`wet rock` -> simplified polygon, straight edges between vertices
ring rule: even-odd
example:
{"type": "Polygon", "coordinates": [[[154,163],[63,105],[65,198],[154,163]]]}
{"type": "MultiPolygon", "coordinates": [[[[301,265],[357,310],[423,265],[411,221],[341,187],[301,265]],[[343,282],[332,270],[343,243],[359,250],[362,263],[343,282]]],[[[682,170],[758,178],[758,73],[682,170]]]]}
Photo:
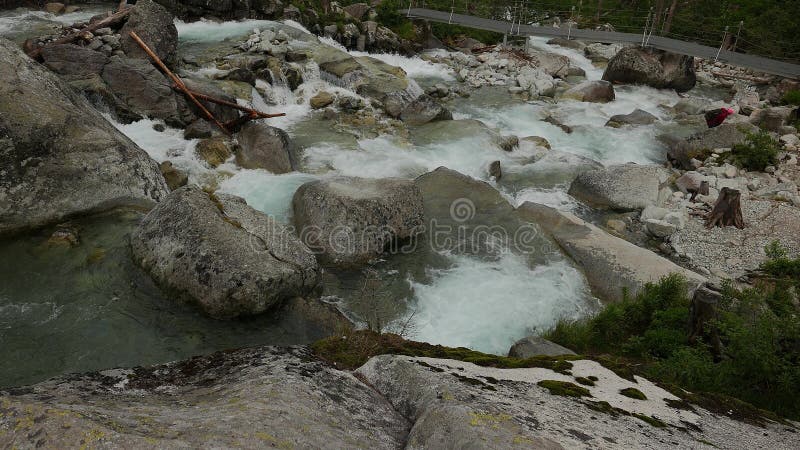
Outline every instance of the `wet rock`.
{"type": "Polygon", "coordinates": [[[205,161],[210,167],[215,168],[224,163],[229,158],[232,156],[231,145],[227,138],[221,137],[205,139],[198,142],[195,151],[198,157],[205,161]]]}
{"type": "Polygon", "coordinates": [[[168,190],[155,162],[142,150],[105,120],[85,99],[63,83],[57,76],[21,52],[15,43],[0,38],[0,91],[0,172],[0,234],[60,221],[65,217],[125,205],[150,206],[165,196],[168,190]]]}
{"type": "Polygon", "coordinates": [[[519,137],[512,135],[498,135],[494,140],[497,145],[503,150],[507,152],[511,152],[512,151],[519,146],[519,137]]]}
{"type": "Polygon", "coordinates": [[[640,109],[637,109],[629,114],[623,115],[615,115],[610,118],[605,125],[611,127],[618,128],[625,125],[644,125],[651,124],[658,120],[654,115],[640,109]]]}
{"type": "Polygon", "coordinates": [[[235,81],[246,83],[252,86],[255,86],[256,77],[254,73],[250,70],[245,68],[235,68],[226,74],[225,78],[226,80],[235,81]]]}
{"type": "Polygon", "coordinates": [[[562,94],[562,98],[568,99],[572,99],[585,102],[606,103],[615,100],[615,94],[613,86],[608,81],[592,80],[587,80],[569,89],[562,94]]]}
{"type": "Polygon", "coordinates": [[[626,47],[621,50],[609,62],[602,79],[608,81],[617,83],[642,84],[661,89],[674,89],[679,92],[685,92],[695,87],[696,81],[693,57],[675,54],[653,49],[643,49],[639,47],[626,47]]]}
{"type": "Polygon", "coordinates": [[[148,61],[118,56],[113,56],[103,69],[102,78],[118,103],[114,105],[118,114],[124,117],[132,113],[144,117],[160,119],[172,124],[180,125],[186,122],[191,116],[187,114],[185,100],[178,97],[172,89],[166,77],[148,61]]]}
{"type": "Polygon", "coordinates": [[[452,120],[452,113],[431,97],[427,95],[422,95],[405,107],[400,114],[400,119],[411,125],[421,125],[430,122],[445,120],[452,120]]]}
{"type": "Polygon", "coordinates": [[[287,173],[296,169],[296,157],[294,147],[287,133],[281,129],[264,124],[251,122],[243,126],[237,137],[239,148],[236,154],[236,162],[240,167],[248,169],[265,169],[275,174],[287,173]]]}
{"type": "Polygon", "coordinates": [[[214,124],[203,119],[198,119],[187,126],[184,131],[184,138],[188,140],[193,139],[203,139],[210,138],[215,135],[220,133],[219,128],[214,124]]]}
{"type": "Polygon", "coordinates": [[[98,75],[102,73],[105,66],[109,61],[108,57],[101,53],[87,48],[72,44],[61,44],[59,45],[52,45],[44,48],[41,53],[44,64],[47,68],[61,76],[66,80],[83,79],[98,75]]]}
{"type": "Polygon", "coordinates": [[[563,132],[567,134],[571,134],[573,130],[569,125],[563,124],[559,119],[549,114],[546,118],[542,119],[543,122],[549,123],[560,128],[563,132]]]}
{"type": "Polygon", "coordinates": [[[750,122],[759,127],[767,130],[777,132],[782,126],[786,125],[793,109],[789,107],[772,107],[753,111],[750,118],[750,122]]]}
{"type": "MultiPolygon", "coordinates": [[[[183,78],[184,82],[189,89],[193,91],[220,99],[232,103],[237,103],[237,99],[224,91],[214,82],[204,79],[199,79],[183,78]]],[[[207,101],[201,100],[201,104],[216,117],[219,121],[225,123],[237,119],[241,114],[235,109],[207,101]]],[[[203,113],[193,104],[189,103],[188,107],[195,116],[200,118],[204,117],[203,113]]]]}
{"type": "Polygon", "coordinates": [[[391,243],[412,237],[419,233],[423,224],[423,200],[419,189],[411,181],[399,179],[367,179],[348,177],[336,177],[307,183],[297,190],[293,199],[294,222],[305,243],[315,250],[324,261],[338,266],[349,267],[365,263],[380,256],[391,243]]]}
{"type": "Polygon", "coordinates": [[[45,12],[52,14],[60,14],[64,13],[65,9],[65,4],[58,2],[53,2],[49,3],[46,3],[43,8],[45,12]]]}
{"type": "Polygon", "coordinates": [[[530,136],[522,138],[522,141],[532,142],[534,144],[538,146],[543,147],[547,149],[551,149],[551,145],[550,144],[545,138],[537,136],[530,136]]]}
{"type": "Polygon", "coordinates": [[[528,336],[518,341],[509,349],[508,356],[518,358],[529,358],[542,355],[550,356],[571,355],[575,355],[575,352],[555,343],[538,336],[528,336]]]}
{"type": "Polygon", "coordinates": [[[633,164],[614,165],[603,169],[592,170],[581,173],[572,183],[569,190],[569,194],[595,206],[611,208],[617,210],[631,210],[642,209],[650,205],[658,203],[660,187],[668,180],[669,175],[667,171],[661,167],[633,164]]]}
{"type": "Polygon", "coordinates": [[[124,26],[120,31],[122,49],[128,57],[143,59],[149,62],[149,58],[142,48],[133,40],[129,33],[133,31],[151,48],[162,61],[169,66],[173,66],[177,61],[178,32],[174,22],[174,17],[166,8],[151,0],[139,0],[133,8],[124,26]]]}
{"type": "Polygon", "coordinates": [[[349,112],[353,112],[358,111],[364,108],[364,104],[363,100],[357,97],[353,96],[346,95],[341,97],[340,97],[337,103],[338,107],[345,111],[349,112]]]}
{"type": "Polygon", "coordinates": [[[325,91],[321,91],[310,99],[310,104],[313,109],[321,109],[326,107],[332,104],[335,100],[335,96],[330,93],[325,91]]]}
{"type": "Polygon", "coordinates": [[[134,260],[152,275],[162,285],[196,302],[204,312],[214,318],[227,319],[243,315],[259,314],[290,298],[307,295],[315,289],[319,280],[319,268],[313,255],[291,232],[268,216],[249,207],[243,199],[228,194],[209,194],[196,187],[186,186],[173,192],[148,214],[131,236],[131,246],[134,260]]]}
{"type": "Polygon", "coordinates": [[[490,165],[488,170],[490,177],[492,177],[496,180],[500,180],[502,176],[502,173],[500,161],[493,161],[490,165]]]}
{"type": "Polygon", "coordinates": [[[552,77],[564,78],[568,75],[570,66],[570,60],[567,56],[547,52],[538,51],[534,52],[528,52],[532,64],[552,77]]]}
{"type": "Polygon", "coordinates": [[[676,265],[670,261],[657,255],[651,251],[609,234],[597,227],[569,213],[556,210],[547,206],[526,202],[517,210],[521,217],[536,223],[552,236],[572,259],[582,268],[593,291],[602,299],[608,301],[617,301],[623,298],[623,290],[627,289],[629,295],[634,295],[642,289],[646,283],[655,282],[672,273],[678,273],[686,277],[691,292],[706,281],[702,276],[676,265]]]}
{"type": "Polygon", "coordinates": [[[188,184],[188,175],[184,172],[174,167],[170,161],[165,161],[158,166],[165,180],[170,191],[173,191],[188,184]]]}
{"type": "Polygon", "coordinates": [[[721,148],[731,148],[735,145],[744,142],[747,133],[759,130],[756,126],[748,123],[725,123],[715,128],[705,130],[695,134],[684,140],[678,140],[670,144],[667,154],[668,158],[677,167],[688,169],[693,169],[690,160],[693,158],[702,159],[714,149],[721,148]]]}

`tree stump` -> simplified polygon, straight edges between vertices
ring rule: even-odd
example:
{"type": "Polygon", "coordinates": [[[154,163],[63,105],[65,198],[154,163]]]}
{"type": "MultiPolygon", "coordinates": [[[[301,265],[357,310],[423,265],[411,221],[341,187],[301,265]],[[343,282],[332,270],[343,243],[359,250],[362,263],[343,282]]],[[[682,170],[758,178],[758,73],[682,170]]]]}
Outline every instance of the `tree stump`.
{"type": "Polygon", "coordinates": [[[741,191],[724,187],[720,192],[719,196],[713,207],[711,212],[707,216],[705,225],[708,229],[717,226],[721,227],[730,226],[734,226],[740,229],[744,229],[744,223],[741,208],[741,191]]]}
{"type": "Polygon", "coordinates": [[[720,360],[722,353],[722,345],[715,322],[717,318],[717,307],[723,294],[705,285],[698,288],[695,292],[690,307],[689,330],[689,343],[693,345],[701,340],[708,344],[716,361],[720,360]]]}

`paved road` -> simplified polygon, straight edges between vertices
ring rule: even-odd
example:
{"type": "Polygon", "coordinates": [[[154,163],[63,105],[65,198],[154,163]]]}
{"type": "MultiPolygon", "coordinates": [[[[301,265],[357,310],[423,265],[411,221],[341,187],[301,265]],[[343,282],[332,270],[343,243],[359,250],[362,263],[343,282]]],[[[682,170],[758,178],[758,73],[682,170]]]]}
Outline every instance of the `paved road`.
{"type": "MultiPolygon", "coordinates": [[[[462,26],[517,36],[563,37],[594,42],[613,43],[642,44],[643,34],[638,34],[577,29],[559,28],[546,26],[518,25],[508,22],[440,11],[420,8],[414,8],[400,11],[412,17],[437,22],[450,23],[462,26]]],[[[776,75],[792,78],[800,78],[800,65],[774,60],[768,58],[722,50],[719,55],[719,60],[734,65],[776,75]]],[[[694,43],[658,36],[651,36],[648,46],[676,53],[705,58],[714,60],[719,49],[694,43]]]]}

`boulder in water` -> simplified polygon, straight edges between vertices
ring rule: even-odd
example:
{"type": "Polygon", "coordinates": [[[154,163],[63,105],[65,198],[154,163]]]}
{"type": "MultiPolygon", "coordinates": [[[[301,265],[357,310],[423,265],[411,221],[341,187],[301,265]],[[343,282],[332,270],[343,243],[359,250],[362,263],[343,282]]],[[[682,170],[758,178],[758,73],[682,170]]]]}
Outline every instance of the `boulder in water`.
{"type": "Polygon", "coordinates": [[[305,242],[327,262],[339,266],[350,267],[365,263],[380,256],[391,243],[412,237],[421,232],[423,224],[423,200],[419,189],[412,181],[392,178],[382,179],[371,179],[348,177],[336,177],[307,183],[297,190],[292,201],[295,224],[305,242]]]}
{"type": "Polygon", "coordinates": [[[583,50],[586,57],[595,62],[603,62],[611,60],[615,56],[621,51],[624,45],[617,44],[591,43],[593,44],[586,45],[583,50]]]}
{"type": "Polygon", "coordinates": [[[676,54],[654,49],[643,49],[639,47],[625,47],[616,54],[609,62],[603,75],[602,79],[610,82],[628,84],[642,84],[661,89],[674,89],[679,92],[686,92],[693,88],[696,83],[694,64],[694,57],[676,54]]]}
{"type": "Polygon", "coordinates": [[[265,169],[275,174],[281,174],[291,172],[296,168],[296,157],[294,147],[288,135],[284,130],[261,123],[252,122],[243,126],[237,137],[239,148],[236,154],[236,162],[240,167],[248,169],[265,169]]]}
{"type": "Polygon", "coordinates": [[[314,255],[287,229],[268,216],[249,207],[243,199],[231,195],[207,193],[195,186],[186,186],[173,192],[148,214],[131,236],[131,247],[135,261],[146,270],[163,286],[195,302],[211,317],[224,319],[261,313],[289,298],[307,295],[316,289],[320,274],[314,255]]]}
{"type": "Polygon", "coordinates": [[[429,95],[423,94],[404,108],[400,114],[400,119],[411,125],[421,125],[430,122],[445,120],[452,120],[452,113],[429,95]]]}
{"type": "Polygon", "coordinates": [[[170,161],[164,161],[158,166],[170,190],[173,191],[188,184],[188,175],[184,172],[174,167],[170,161]]]}
{"type": "Polygon", "coordinates": [[[605,207],[617,210],[635,210],[644,208],[658,203],[661,186],[669,179],[669,173],[661,167],[648,165],[626,164],[611,166],[606,168],[586,171],[578,175],[569,188],[569,194],[590,204],[600,207],[605,207]]]}
{"type": "Polygon", "coordinates": [[[139,0],[132,8],[127,20],[120,32],[122,49],[127,56],[151,61],[149,57],[141,47],[130,37],[130,32],[135,32],[162,61],[169,66],[174,65],[177,61],[178,34],[173,14],[159,4],[152,0],[139,0]]]}
{"type": "Polygon", "coordinates": [[[53,223],[68,216],[125,205],[151,206],[167,195],[168,189],[156,163],[140,148],[111,125],[85,100],[55,75],[20,51],[15,43],[0,38],[0,112],[0,206],[0,234],[53,223]]]}
{"type": "Polygon", "coordinates": [[[563,93],[562,98],[568,99],[572,99],[585,102],[606,103],[615,100],[615,94],[613,86],[608,81],[594,80],[587,80],[569,89],[563,93]]]}
{"type": "Polygon", "coordinates": [[[310,99],[310,106],[314,109],[319,109],[324,108],[332,104],[335,100],[335,96],[330,93],[325,91],[321,91],[310,99]]]}
{"type": "Polygon", "coordinates": [[[47,46],[42,49],[41,55],[45,66],[66,80],[86,79],[101,74],[105,65],[110,61],[103,53],[73,44],[60,44],[47,46]]]}
{"type": "Polygon", "coordinates": [[[615,115],[610,118],[605,125],[611,127],[618,128],[625,125],[644,125],[651,124],[658,120],[655,116],[641,109],[636,109],[632,112],[625,115],[615,115]]]}

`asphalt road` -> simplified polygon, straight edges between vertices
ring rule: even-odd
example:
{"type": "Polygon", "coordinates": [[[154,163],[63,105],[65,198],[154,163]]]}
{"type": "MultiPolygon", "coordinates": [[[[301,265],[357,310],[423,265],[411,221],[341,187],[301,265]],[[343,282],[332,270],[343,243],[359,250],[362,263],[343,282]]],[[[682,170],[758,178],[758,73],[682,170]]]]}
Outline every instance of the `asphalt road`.
{"type": "MultiPolygon", "coordinates": [[[[547,26],[517,25],[509,22],[420,8],[413,8],[399,11],[412,17],[437,22],[447,23],[516,36],[536,36],[569,38],[594,42],[613,43],[642,44],[643,34],[638,34],[577,29],[560,28],[547,26]]],[[[774,60],[768,58],[723,50],[717,55],[719,49],[698,44],[659,36],[650,36],[648,43],[649,47],[712,60],[716,58],[720,61],[741,67],[749,68],[758,71],[790,78],[800,78],[800,65],[774,60]]]]}

